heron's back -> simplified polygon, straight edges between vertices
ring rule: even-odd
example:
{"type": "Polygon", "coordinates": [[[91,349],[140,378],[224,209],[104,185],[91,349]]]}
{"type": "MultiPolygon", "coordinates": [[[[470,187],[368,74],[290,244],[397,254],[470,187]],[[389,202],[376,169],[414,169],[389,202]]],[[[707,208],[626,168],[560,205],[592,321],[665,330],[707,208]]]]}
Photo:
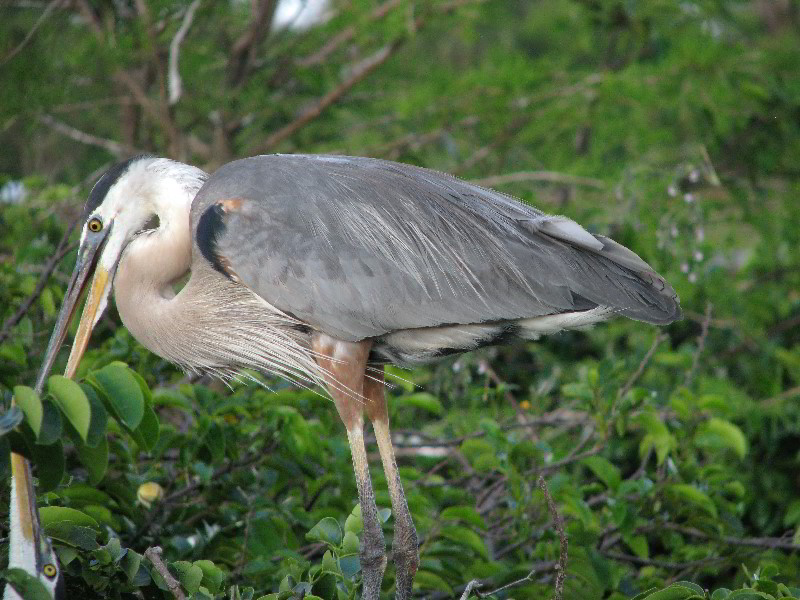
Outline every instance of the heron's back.
{"type": "Polygon", "coordinates": [[[677,297],[668,283],[634,253],[606,237],[592,235],[568,218],[549,216],[510,197],[434,171],[376,159],[325,156],[271,155],[235,161],[224,166],[211,176],[195,198],[191,211],[194,237],[193,261],[209,261],[218,271],[244,285],[277,308],[292,315],[315,329],[344,340],[375,339],[406,350],[385,355],[398,361],[412,349],[412,337],[425,357],[438,344],[439,354],[493,342],[508,334],[528,337],[573,326],[583,326],[617,314],[652,323],[669,323],[680,315],[677,297]]]}

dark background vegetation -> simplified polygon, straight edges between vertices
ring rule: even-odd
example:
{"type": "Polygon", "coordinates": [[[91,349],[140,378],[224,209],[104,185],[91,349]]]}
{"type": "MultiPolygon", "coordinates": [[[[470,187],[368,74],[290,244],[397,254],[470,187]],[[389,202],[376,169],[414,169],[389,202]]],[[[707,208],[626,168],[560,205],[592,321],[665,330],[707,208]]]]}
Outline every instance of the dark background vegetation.
{"type": "MultiPolygon", "coordinates": [[[[458,598],[473,578],[494,598],[549,598],[553,593],[560,541],[537,478],[543,475],[570,539],[565,599],[627,598],[689,580],[651,598],[759,598],[800,597],[800,21],[796,0],[722,1],[334,0],[328,21],[307,29],[273,29],[274,0],[6,1],[0,4],[0,184],[22,180],[28,193],[22,200],[7,186],[0,204],[0,387],[7,408],[15,385],[32,385],[75,255],[75,234],[62,240],[96,177],[116,160],[144,150],[212,169],[234,158],[268,152],[319,152],[377,156],[447,171],[507,192],[630,246],[665,276],[680,294],[685,319],[662,329],[624,320],[527,344],[481,351],[413,372],[396,370],[390,404],[402,475],[420,537],[422,561],[415,588],[419,598],[458,598]]],[[[78,434],[65,408],[78,401],[55,385],[41,397],[55,424],[0,439],[3,451],[23,441],[36,466],[43,517],[58,547],[72,598],[172,598],[144,551],[157,544],[186,593],[196,598],[358,597],[356,492],[344,430],[331,404],[320,395],[271,380],[269,389],[192,380],[143,349],[122,327],[112,307],[99,325],[78,375],[92,409],[89,436],[78,434]]],[[[372,469],[380,507],[390,506],[382,471],[372,469]]],[[[394,595],[391,561],[384,582],[385,598],[394,595]]]]}

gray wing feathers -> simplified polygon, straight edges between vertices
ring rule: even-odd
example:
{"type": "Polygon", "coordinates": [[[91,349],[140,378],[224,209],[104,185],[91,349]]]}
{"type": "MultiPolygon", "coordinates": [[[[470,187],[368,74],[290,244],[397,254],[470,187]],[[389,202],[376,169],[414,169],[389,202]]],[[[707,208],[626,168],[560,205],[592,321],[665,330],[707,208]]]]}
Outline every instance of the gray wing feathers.
{"type": "Polygon", "coordinates": [[[679,311],[674,291],[638,256],[607,238],[592,235],[566,217],[551,217],[502,194],[463,182],[455,177],[421,168],[368,158],[289,155],[270,155],[241,160],[225,165],[212,176],[196,196],[192,209],[193,230],[204,211],[217,202],[233,198],[241,199],[235,210],[226,210],[224,230],[216,238],[216,251],[242,282],[273,305],[330,334],[350,341],[403,329],[518,319],[607,306],[624,315],[659,324],[676,319],[679,311]]]}

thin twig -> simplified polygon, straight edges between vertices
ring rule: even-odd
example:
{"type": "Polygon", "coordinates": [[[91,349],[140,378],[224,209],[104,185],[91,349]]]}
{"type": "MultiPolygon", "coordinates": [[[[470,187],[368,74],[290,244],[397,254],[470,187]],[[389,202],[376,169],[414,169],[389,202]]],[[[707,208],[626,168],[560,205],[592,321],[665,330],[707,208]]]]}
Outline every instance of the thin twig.
{"type": "Polygon", "coordinates": [[[182,22],[170,44],[168,63],[168,102],[170,106],[176,105],[182,94],[182,81],[179,70],[179,59],[180,47],[186,36],[190,28],[196,12],[199,7],[201,0],[194,0],[190,5],[184,15],[182,22]]]}
{"type": "Polygon", "coordinates": [[[481,598],[491,596],[503,591],[514,588],[533,581],[535,576],[544,573],[559,570],[559,564],[555,561],[544,561],[533,566],[533,567],[526,576],[497,588],[488,592],[481,592],[476,590],[476,594],[481,598]]]}
{"type": "Polygon", "coordinates": [[[33,38],[39,28],[52,13],[62,2],[62,0],[52,0],[46,7],[45,9],[20,43],[7,54],[0,62],[0,66],[4,65],[14,58],[33,38]]]}
{"type": "MultiPolygon", "coordinates": [[[[574,411],[566,409],[557,409],[551,412],[546,413],[538,417],[530,417],[522,421],[516,421],[499,426],[501,431],[507,431],[524,428],[532,428],[537,426],[565,424],[569,427],[584,425],[592,419],[587,413],[574,411]]],[[[487,436],[487,431],[479,431],[454,438],[441,440],[418,431],[398,429],[394,433],[395,437],[399,435],[420,438],[424,441],[408,441],[400,439],[394,439],[393,444],[395,448],[404,447],[408,448],[421,447],[449,447],[461,445],[464,441],[487,436]]]]}
{"type": "Polygon", "coordinates": [[[473,589],[476,589],[482,586],[482,584],[479,579],[474,579],[469,582],[465,588],[463,593],[460,598],[460,600],[468,600],[469,596],[473,589]]]}
{"type": "Polygon", "coordinates": [[[644,372],[650,360],[660,344],[668,338],[667,334],[659,333],[656,337],[651,346],[641,361],[637,369],[626,382],[620,390],[618,394],[618,398],[624,397],[638,380],[644,372]]]}
{"type": "Polygon", "coordinates": [[[61,134],[81,143],[102,148],[106,150],[117,157],[121,157],[127,154],[133,154],[132,149],[128,148],[116,141],[100,137],[87,133],[56,119],[52,115],[46,114],[38,115],[38,121],[61,134]]]}
{"type": "Polygon", "coordinates": [[[565,531],[563,519],[559,513],[550,493],[544,478],[540,476],[538,479],[538,486],[542,490],[559,537],[560,544],[559,559],[557,564],[555,585],[554,588],[554,600],[561,600],[563,596],[563,592],[564,582],[566,578],[566,572],[568,556],[568,539],[565,531]]]}
{"type": "Polygon", "coordinates": [[[715,536],[694,528],[671,523],[662,523],[657,527],[667,529],[681,533],[692,537],[715,541],[720,541],[728,545],[761,548],[791,550],[800,550],[800,544],[793,542],[790,536],[782,537],[778,538],[774,537],[764,537],[742,538],[731,536],[715,536]]]}
{"type": "Polygon", "coordinates": [[[714,557],[681,563],[654,559],[642,558],[637,556],[611,551],[601,550],[601,553],[608,558],[641,566],[652,566],[669,570],[674,570],[704,566],[714,562],[729,560],[725,557],[714,557]]]}
{"type": "Polygon", "coordinates": [[[32,293],[24,300],[15,313],[4,322],[0,334],[0,344],[7,339],[11,332],[11,329],[23,318],[34,302],[38,299],[49,279],[61,260],[74,248],[74,244],[69,244],[69,238],[79,219],[75,219],[68,227],[60,240],[55,252],[47,262],[32,293]]]}
{"type": "Polygon", "coordinates": [[[602,190],[607,188],[606,183],[600,180],[591,178],[577,176],[551,171],[523,171],[492,176],[484,178],[471,180],[471,183],[482,186],[491,187],[511,183],[530,181],[546,182],[588,187],[602,190]]]}
{"type": "Polygon", "coordinates": [[[693,359],[691,367],[687,373],[684,382],[684,386],[689,387],[694,377],[699,363],[699,359],[704,350],[712,314],[712,306],[711,302],[708,302],[706,308],[705,315],[701,325],[701,332],[698,338],[697,347],[693,357],[693,359]]]}
{"type": "Polygon", "coordinates": [[[605,442],[600,442],[585,452],[574,454],[571,453],[565,458],[543,466],[533,468],[527,474],[548,474],[561,468],[568,465],[598,454],[605,448],[605,442]]]}
{"type": "Polygon", "coordinates": [[[162,558],[162,549],[158,546],[154,546],[148,548],[144,553],[144,557],[150,561],[154,568],[162,577],[169,590],[177,600],[186,600],[186,596],[183,591],[178,581],[172,576],[162,558]]]}
{"type": "Polygon", "coordinates": [[[297,118],[269,136],[262,145],[255,150],[256,153],[263,153],[268,151],[291,136],[306,125],[318,117],[329,107],[337,101],[347,92],[389,59],[402,45],[406,38],[402,37],[385,46],[356,66],[349,77],[332,90],[317,100],[315,104],[306,110],[297,118]]]}
{"type": "MultiPolygon", "coordinates": [[[[320,48],[310,55],[294,60],[298,66],[306,68],[320,64],[324,61],[341,46],[355,37],[356,33],[355,27],[351,25],[336,34],[320,48]]],[[[403,3],[403,0],[389,0],[374,8],[368,19],[371,23],[380,20],[394,8],[403,3]]]]}

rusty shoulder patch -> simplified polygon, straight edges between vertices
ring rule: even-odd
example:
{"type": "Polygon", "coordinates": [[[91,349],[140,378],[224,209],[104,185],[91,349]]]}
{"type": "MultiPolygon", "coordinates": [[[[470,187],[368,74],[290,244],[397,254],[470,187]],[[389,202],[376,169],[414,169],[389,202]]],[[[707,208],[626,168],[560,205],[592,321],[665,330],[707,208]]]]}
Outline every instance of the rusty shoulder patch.
{"type": "Polygon", "coordinates": [[[226,212],[237,211],[241,210],[243,204],[245,200],[239,197],[235,197],[226,199],[217,202],[218,205],[221,205],[222,209],[226,212]]]}

